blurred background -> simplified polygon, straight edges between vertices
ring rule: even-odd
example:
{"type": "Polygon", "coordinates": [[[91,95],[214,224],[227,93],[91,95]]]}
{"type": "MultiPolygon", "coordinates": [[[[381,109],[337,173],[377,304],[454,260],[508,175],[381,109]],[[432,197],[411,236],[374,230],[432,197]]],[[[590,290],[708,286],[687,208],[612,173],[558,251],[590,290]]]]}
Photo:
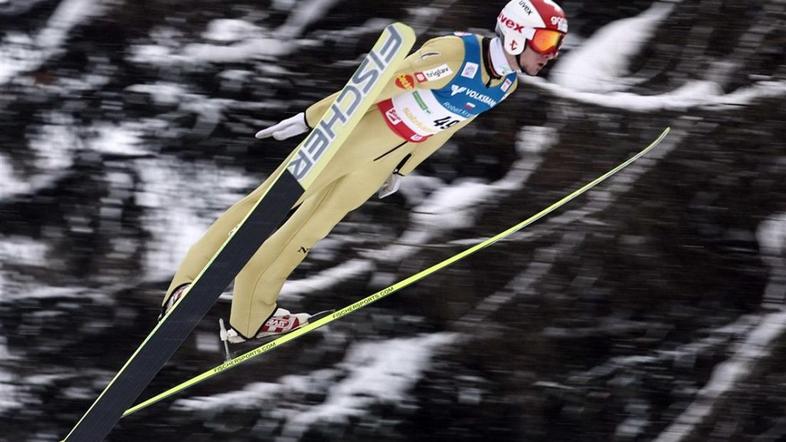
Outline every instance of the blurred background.
{"type": "MultiPolygon", "coordinates": [[[[316,247],[285,288],[279,303],[292,310],[312,312],[345,306],[456,253],[523,220],[639,151],[669,125],[674,131],[657,150],[605,184],[528,229],[369,307],[122,421],[109,436],[111,441],[248,441],[786,441],[786,115],[786,4],[783,0],[563,1],[571,31],[559,59],[538,78],[523,78],[518,93],[459,134],[403,182],[402,191],[384,200],[371,199],[316,247]]],[[[504,1],[216,0],[0,0],[0,441],[56,441],[67,433],[154,325],[164,288],[188,247],[221,212],[260,183],[299,141],[254,141],[253,132],[296,113],[342,86],[387,23],[401,20],[416,29],[419,41],[460,30],[490,35],[504,1]]],[[[147,390],[143,399],[222,362],[216,319],[229,316],[229,299],[226,294],[147,390]]]]}

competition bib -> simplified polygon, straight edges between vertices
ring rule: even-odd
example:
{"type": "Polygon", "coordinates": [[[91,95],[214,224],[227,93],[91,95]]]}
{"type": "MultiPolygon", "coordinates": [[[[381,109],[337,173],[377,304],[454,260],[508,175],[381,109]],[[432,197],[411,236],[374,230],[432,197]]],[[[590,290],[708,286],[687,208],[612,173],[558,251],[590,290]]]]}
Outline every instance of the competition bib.
{"type": "MultiPolygon", "coordinates": [[[[417,89],[405,92],[378,104],[379,108],[390,128],[407,140],[420,143],[429,137],[490,109],[503,100],[516,80],[516,73],[509,74],[500,85],[488,88],[483,84],[480,66],[482,54],[477,38],[472,35],[463,35],[462,39],[465,47],[465,60],[449,84],[439,90],[417,89]]],[[[397,84],[405,88],[411,88],[415,79],[407,75],[396,80],[397,84]]],[[[414,75],[418,78],[425,78],[440,67],[425,73],[419,72],[414,75]]]]}

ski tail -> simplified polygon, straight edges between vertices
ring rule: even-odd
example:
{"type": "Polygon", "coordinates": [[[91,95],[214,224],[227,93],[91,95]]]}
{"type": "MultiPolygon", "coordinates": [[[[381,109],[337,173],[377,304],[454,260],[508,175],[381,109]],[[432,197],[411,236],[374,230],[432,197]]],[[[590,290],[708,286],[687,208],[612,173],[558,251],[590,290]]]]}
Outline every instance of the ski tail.
{"type": "Polygon", "coordinates": [[[310,322],[305,326],[273,340],[265,343],[255,349],[234,358],[163,392],[127,410],[122,416],[133,414],[154,404],[260,355],[353,312],[406,287],[422,279],[521,230],[550,214],[627,167],[654,149],[660,144],[671,130],[667,127],[652,143],[632,157],[600,176],[564,197],[536,214],[500,233],[428,268],[335,312],[310,322]]]}
{"type": "Polygon", "coordinates": [[[266,238],[277,229],[291,208],[308,189],[391,79],[415,42],[414,30],[403,24],[393,23],[385,28],[380,38],[341,91],[332,105],[308,136],[286,159],[287,167],[280,168],[272,177],[272,185],[228,238],[174,306],[160,321],[64,439],[68,442],[91,442],[105,439],[124,412],[135,401],[157,373],[182,344],[236,275],[245,265],[266,238]]]}

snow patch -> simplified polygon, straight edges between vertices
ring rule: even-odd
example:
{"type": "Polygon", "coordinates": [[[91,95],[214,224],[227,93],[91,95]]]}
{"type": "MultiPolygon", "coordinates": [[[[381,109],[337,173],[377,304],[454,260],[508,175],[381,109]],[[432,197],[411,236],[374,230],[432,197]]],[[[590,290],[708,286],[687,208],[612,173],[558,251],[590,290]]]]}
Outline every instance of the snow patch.
{"type": "Polygon", "coordinates": [[[100,1],[92,0],[63,0],[47,22],[47,26],[39,34],[36,39],[38,46],[52,51],[56,49],[65,42],[69,32],[78,25],[84,22],[87,18],[101,14],[104,8],[100,1]]]}
{"type": "MultiPolygon", "coordinates": [[[[569,99],[578,102],[616,109],[623,109],[636,112],[650,112],[662,110],[684,110],[701,106],[717,106],[733,104],[739,105],[744,104],[742,100],[746,97],[750,101],[761,96],[772,96],[773,91],[769,89],[761,90],[760,94],[734,95],[734,103],[729,102],[716,82],[700,80],[687,82],[673,91],[658,95],[646,96],[633,93],[623,92],[598,93],[577,91],[556,85],[538,77],[522,77],[521,82],[546,90],[556,96],[569,99]]],[[[786,95],[785,91],[780,91],[780,95],[786,95]]]]}
{"type": "Polygon", "coordinates": [[[422,176],[416,172],[407,176],[401,180],[401,186],[398,192],[403,195],[409,205],[417,205],[422,204],[427,196],[435,190],[445,185],[443,181],[436,177],[422,176]]]}
{"type": "Polygon", "coordinates": [[[362,259],[353,259],[326,270],[313,277],[296,280],[288,281],[284,284],[281,294],[281,299],[288,300],[298,299],[302,296],[327,292],[334,285],[352,278],[372,271],[374,267],[373,263],[362,259]]]}
{"type": "Polygon", "coordinates": [[[602,93],[616,90],[630,82],[621,77],[627,72],[629,60],[638,53],[654,33],[661,21],[666,18],[674,6],[657,3],[639,16],[616,21],[602,28],[589,39],[558,60],[551,75],[555,84],[578,91],[589,91],[602,93]]]}
{"type": "Polygon", "coordinates": [[[5,84],[21,73],[29,72],[38,68],[59,51],[71,31],[79,25],[85,23],[88,19],[103,14],[105,6],[94,0],[62,0],[48,21],[46,25],[35,37],[25,34],[14,32],[7,34],[0,44],[0,84],[5,84]]]}
{"type": "Polygon", "coordinates": [[[13,262],[16,265],[39,265],[45,261],[46,255],[49,248],[49,244],[25,237],[18,236],[0,237],[0,261],[9,263],[13,262]]]}
{"type": "Polygon", "coordinates": [[[263,29],[253,24],[243,20],[233,19],[218,19],[212,21],[208,24],[207,29],[202,35],[204,39],[225,43],[239,41],[254,37],[259,34],[263,29]]]}
{"type": "MultiPolygon", "coordinates": [[[[512,164],[508,173],[498,181],[490,183],[483,183],[476,180],[458,180],[454,183],[437,188],[413,210],[412,221],[413,227],[404,232],[399,239],[398,244],[388,247],[380,254],[386,262],[401,261],[417,251],[417,245],[424,244],[446,231],[463,228],[474,224],[478,209],[483,204],[489,204],[511,192],[523,188],[531,175],[540,166],[543,152],[555,144],[559,138],[557,133],[553,128],[525,126],[518,135],[516,147],[519,158],[512,164]]],[[[408,177],[402,181],[407,182],[408,177]]]]}
{"type": "Polygon", "coordinates": [[[550,147],[559,136],[555,128],[540,126],[525,126],[519,131],[516,142],[516,150],[520,155],[533,154],[541,154],[550,147]]]}
{"type": "Polygon", "coordinates": [[[43,286],[34,282],[18,282],[14,281],[3,285],[0,294],[0,302],[18,302],[22,300],[35,299],[49,299],[56,298],[60,299],[71,298],[83,300],[87,298],[97,303],[110,303],[115,302],[113,298],[107,296],[106,293],[112,290],[112,286],[104,291],[88,291],[83,288],[43,286]]]}
{"type": "Polygon", "coordinates": [[[786,253],[786,213],[783,213],[769,218],[762,223],[757,231],[757,238],[761,248],[762,253],[770,256],[783,258],[786,253]]]}
{"type": "Polygon", "coordinates": [[[13,16],[18,15],[24,13],[28,11],[40,3],[48,1],[49,0],[0,0],[0,14],[9,16],[13,16]]]}
{"type": "Polygon", "coordinates": [[[282,432],[285,438],[301,435],[311,426],[319,422],[346,422],[348,418],[362,416],[375,404],[398,404],[408,398],[408,393],[429,366],[436,352],[440,349],[455,342],[459,336],[450,332],[376,342],[364,342],[355,344],[347,351],[345,359],[335,368],[318,370],[305,375],[291,375],[280,378],[276,383],[256,383],[245,387],[240,391],[205,397],[182,399],[175,402],[175,408],[193,411],[219,412],[234,408],[275,408],[274,414],[286,420],[282,432]],[[310,406],[288,401],[285,396],[325,392],[324,402],[310,406]]]}
{"type": "Polygon", "coordinates": [[[125,156],[134,156],[146,154],[146,150],[139,147],[143,145],[141,140],[142,132],[137,123],[125,123],[121,125],[117,125],[106,123],[95,125],[91,130],[97,135],[86,143],[88,148],[94,151],[106,154],[125,156]]]}
{"type": "Polygon", "coordinates": [[[763,98],[777,98],[786,96],[786,81],[761,80],[756,83],[725,94],[720,85],[711,80],[698,80],[688,81],[670,92],[647,96],[621,91],[638,81],[624,76],[630,61],[653,34],[659,23],[669,15],[675,5],[657,3],[637,17],[620,20],[608,25],[558,59],[550,76],[552,83],[540,77],[520,76],[520,82],[542,89],[556,96],[577,102],[615,109],[622,109],[637,112],[654,112],[664,110],[686,111],[692,108],[703,107],[713,110],[725,110],[746,105],[763,98]]]}
{"type": "Polygon", "coordinates": [[[157,105],[174,105],[180,103],[187,92],[185,88],[178,84],[159,82],[151,84],[138,84],[132,85],[126,88],[126,91],[149,95],[157,105]]]}
{"type": "Polygon", "coordinates": [[[757,231],[757,236],[760,247],[762,258],[771,268],[770,276],[765,290],[764,299],[764,303],[765,307],[782,308],[786,303],[786,212],[768,219],[761,223],[757,231]]]}
{"type": "Polygon", "coordinates": [[[292,4],[292,12],[281,26],[273,31],[239,19],[220,19],[211,21],[202,36],[206,39],[214,41],[219,44],[203,43],[193,43],[182,45],[182,33],[175,29],[163,28],[155,30],[151,36],[153,43],[133,46],[130,50],[129,60],[135,63],[168,66],[183,64],[199,65],[206,63],[227,63],[244,62],[267,57],[281,57],[291,53],[298,47],[294,39],[300,36],[308,26],[325,16],[328,10],[336,4],[339,0],[308,0],[292,4]]]}
{"type": "Polygon", "coordinates": [[[64,115],[55,113],[46,117],[48,123],[41,126],[38,133],[32,135],[28,146],[34,158],[33,163],[36,170],[32,175],[20,176],[12,167],[10,161],[0,160],[0,181],[4,184],[0,188],[0,199],[13,197],[22,194],[28,194],[51,185],[63,176],[66,170],[72,165],[75,151],[82,146],[81,139],[72,131],[73,119],[64,115]]]}
{"type": "Polygon", "coordinates": [[[297,3],[287,21],[275,31],[276,38],[283,40],[294,38],[301,35],[307,26],[320,19],[327,16],[328,10],[338,3],[340,0],[305,0],[297,3]]]}
{"type": "MultiPolygon", "coordinates": [[[[22,405],[19,400],[20,392],[19,386],[13,383],[14,377],[11,373],[0,369],[0,413],[4,413],[14,409],[18,408],[22,405]]],[[[7,351],[4,338],[0,338],[0,355],[7,353],[7,351]]]]}
{"type": "Polygon", "coordinates": [[[443,187],[434,192],[430,198],[413,210],[412,220],[420,226],[437,226],[446,230],[463,228],[472,224],[475,212],[479,204],[487,200],[487,196],[490,190],[489,185],[476,179],[458,180],[450,186],[443,187]]]}
{"type": "Polygon", "coordinates": [[[291,53],[295,48],[293,42],[271,37],[258,37],[253,39],[249,39],[232,45],[216,45],[197,43],[187,45],[183,48],[182,55],[172,54],[165,64],[186,63],[196,64],[211,63],[225,63],[246,62],[263,57],[280,57],[291,53]]]}
{"type": "Polygon", "coordinates": [[[310,426],[322,421],[333,422],[347,422],[348,418],[366,415],[369,406],[382,403],[400,403],[408,397],[407,393],[422,376],[436,351],[456,341],[458,335],[449,333],[439,333],[431,335],[397,339],[381,342],[370,342],[353,345],[349,350],[346,358],[340,367],[348,371],[348,375],[330,388],[323,403],[299,412],[292,417],[282,430],[282,434],[289,437],[298,436],[306,432],[310,426]]]}
{"type": "Polygon", "coordinates": [[[223,212],[259,183],[259,178],[247,176],[244,172],[229,168],[221,169],[211,162],[199,162],[186,166],[177,159],[169,158],[142,159],[135,163],[141,182],[136,194],[137,202],[146,209],[142,227],[151,235],[144,259],[145,267],[145,278],[156,280],[170,278],[178,263],[189,249],[205,232],[211,223],[223,212]]]}
{"type": "Polygon", "coordinates": [[[689,437],[695,428],[700,425],[714,411],[716,402],[720,399],[739,382],[744,380],[750,373],[753,366],[757,361],[769,355],[769,349],[786,331],[786,310],[764,316],[758,325],[739,346],[736,352],[729,360],[717,365],[706,385],[698,392],[694,401],[670,426],[659,435],[655,442],[676,442],[684,440],[689,437]]]}
{"type": "Polygon", "coordinates": [[[29,182],[19,177],[11,165],[10,159],[0,157],[0,183],[2,183],[2,187],[0,187],[0,199],[8,198],[18,194],[29,192],[31,187],[29,182]]]}

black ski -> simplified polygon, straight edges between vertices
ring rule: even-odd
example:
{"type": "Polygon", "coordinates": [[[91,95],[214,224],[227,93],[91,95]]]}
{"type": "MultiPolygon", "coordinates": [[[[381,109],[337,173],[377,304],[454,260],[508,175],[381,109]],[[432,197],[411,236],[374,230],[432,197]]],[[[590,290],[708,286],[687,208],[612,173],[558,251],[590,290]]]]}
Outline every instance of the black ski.
{"type": "Polygon", "coordinates": [[[63,441],[70,442],[93,442],[103,440],[121,417],[180,346],[216,301],[221,293],[267,238],[278,228],[290,210],[319,175],[360,119],[392,77],[398,65],[408,53],[415,41],[414,32],[406,25],[395,23],[386,27],[382,35],[328,110],[312,131],[285,161],[286,169],[280,168],[273,177],[274,182],[251,211],[171,310],[158,324],[121,369],[63,441]]]}

